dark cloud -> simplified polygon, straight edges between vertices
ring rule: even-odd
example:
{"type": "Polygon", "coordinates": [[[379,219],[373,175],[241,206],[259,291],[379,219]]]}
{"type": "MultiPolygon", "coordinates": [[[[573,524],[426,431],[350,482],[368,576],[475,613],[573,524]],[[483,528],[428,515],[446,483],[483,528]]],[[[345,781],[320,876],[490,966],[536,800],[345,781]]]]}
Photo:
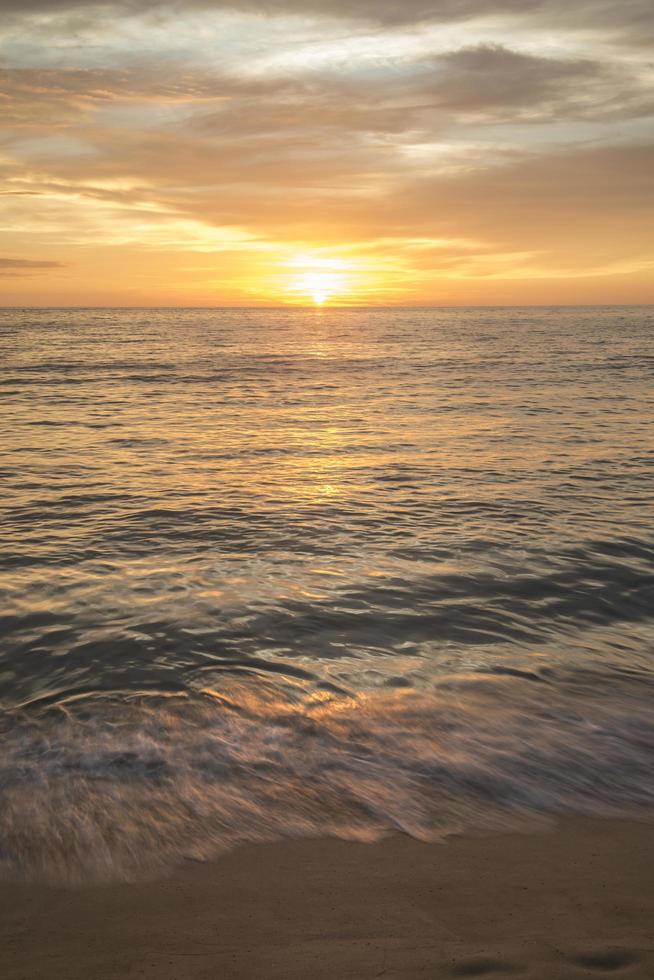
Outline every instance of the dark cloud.
{"type": "MultiPolygon", "coordinates": [[[[603,64],[589,59],[561,59],[541,57],[514,51],[500,45],[481,45],[448,53],[440,59],[442,75],[436,79],[439,103],[452,110],[479,112],[515,109],[520,107],[537,108],[549,103],[561,115],[572,109],[577,95],[605,78],[607,71],[603,64]]],[[[602,106],[595,103],[595,110],[602,112],[602,106]]]]}

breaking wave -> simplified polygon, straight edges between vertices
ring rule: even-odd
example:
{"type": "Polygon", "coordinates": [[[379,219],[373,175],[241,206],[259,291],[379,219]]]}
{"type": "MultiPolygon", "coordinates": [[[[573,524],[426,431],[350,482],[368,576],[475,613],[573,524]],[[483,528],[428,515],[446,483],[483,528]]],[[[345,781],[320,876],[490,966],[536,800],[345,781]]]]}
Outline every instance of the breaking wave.
{"type": "Polygon", "coordinates": [[[68,881],[140,877],[187,858],[206,860],[244,841],[266,841],[284,837],[331,835],[370,841],[393,829],[430,841],[467,829],[516,828],[534,819],[561,814],[630,815],[654,804],[654,718],[651,683],[626,679],[590,686],[582,676],[557,689],[511,673],[455,676],[432,695],[403,690],[349,698],[325,692],[280,701],[276,687],[233,678],[219,693],[209,688],[190,695],[82,696],[6,714],[0,788],[1,866],[4,874],[68,881]]]}

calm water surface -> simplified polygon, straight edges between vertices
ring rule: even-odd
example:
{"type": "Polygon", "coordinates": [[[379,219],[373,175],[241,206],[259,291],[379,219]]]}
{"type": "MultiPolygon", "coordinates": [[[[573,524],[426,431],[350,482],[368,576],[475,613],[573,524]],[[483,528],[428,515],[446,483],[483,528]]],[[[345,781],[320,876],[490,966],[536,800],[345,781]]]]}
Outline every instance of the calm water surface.
{"type": "Polygon", "coordinates": [[[184,857],[208,857],[241,840],[332,833],[369,840],[392,828],[430,839],[461,828],[505,826],[549,813],[632,813],[654,803],[654,342],[653,308],[460,310],[0,311],[2,553],[0,559],[0,865],[5,872],[70,878],[136,875],[184,857]]]}

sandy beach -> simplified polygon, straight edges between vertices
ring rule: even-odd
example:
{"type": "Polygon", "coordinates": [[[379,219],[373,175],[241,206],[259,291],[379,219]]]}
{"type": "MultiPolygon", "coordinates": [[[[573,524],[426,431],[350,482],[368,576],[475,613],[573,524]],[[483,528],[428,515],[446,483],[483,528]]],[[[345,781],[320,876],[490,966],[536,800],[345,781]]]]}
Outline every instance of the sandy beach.
{"type": "Polygon", "coordinates": [[[366,978],[522,976],[542,980],[613,975],[645,978],[654,975],[654,837],[650,824],[575,819],[541,833],[451,839],[443,844],[426,844],[398,835],[370,845],[331,840],[286,842],[240,848],[212,864],[187,863],[163,879],[145,883],[64,889],[7,883],[0,888],[2,975],[6,980],[142,978],[235,978],[366,978]]]}

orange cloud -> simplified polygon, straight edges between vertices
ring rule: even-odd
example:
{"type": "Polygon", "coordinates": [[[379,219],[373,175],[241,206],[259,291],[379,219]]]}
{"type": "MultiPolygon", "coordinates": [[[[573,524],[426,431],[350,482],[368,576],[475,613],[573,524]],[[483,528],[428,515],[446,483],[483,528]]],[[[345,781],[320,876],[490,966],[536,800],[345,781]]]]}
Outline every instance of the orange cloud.
{"type": "Polygon", "coordinates": [[[334,302],[534,302],[651,300],[654,148],[651,141],[653,69],[645,53],[626,39],[649,29],[648,7],[636,3],[627,10],[595,0],[575,7],[555,0],[535,4],[466,2],[321,4],[288,0],[265,7],[270,19],[248,17],[248,3],[171,5],[153,4],[24,3],[6,23],[6,66],[0,73],[0,248],[13,259],[1,260],[2,302],[195,303],[298,302],[323,296],[334,302]],[[347,57],[337,55],[344,28],[333,19],[355,17],[376,21],[375,28],[348,26],[347,57]],[[231,33],[231,48],[220,48],[221,30],[231,33]],[[46,49],[41,41],[47,29],[58,41],[46,49]],[[301,257],[310,257],[304,272],[291,272],[301,257]],[[447,24],[447,32],[429,30],[434,20],[447,24]]]}

